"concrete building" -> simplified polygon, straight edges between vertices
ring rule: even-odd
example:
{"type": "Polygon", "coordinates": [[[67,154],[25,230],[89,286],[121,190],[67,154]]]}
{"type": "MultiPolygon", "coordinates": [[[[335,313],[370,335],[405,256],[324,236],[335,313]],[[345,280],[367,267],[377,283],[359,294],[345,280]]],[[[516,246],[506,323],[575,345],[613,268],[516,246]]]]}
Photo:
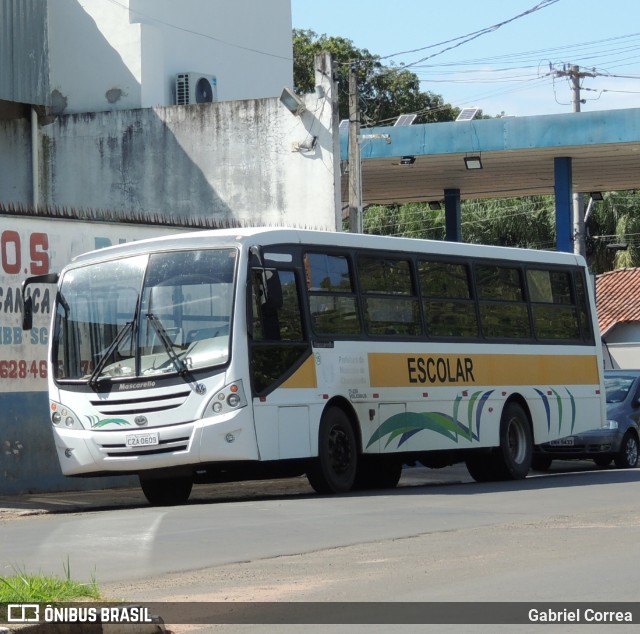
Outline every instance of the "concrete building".
{"type": "Polygon", "coordinates": [[[0,40],[0,59],[12,61],[0,65],[0,100],[43,106],[52,114],[72,113],[167,106],[176,104],[176,75],[191,74],[194,81],[201,77],[212,83],[213,96],[222,101],[252,99],[279,96],[283,86],[292,86],[291,0],[182,0],[178,3],[171,0],[0,0],[0,17],[3,36],[0,40]]]}
{"type": "Polygon", "coordinates": [[[291,18],[288,0],[0,0],[0,280],[0,349],[2,369],[17,368],[11,380],[0,380],[0,493],[100,487],[103,482],[64,479],[59,471],[49,427],[46,382],[51,297],[43,287],[31,337],[22,334],[20,284],[26,275],[58,271],[76,254],[104,245],[177,231],[156,220],[188,225],[275,224],[335,230],[340,220],[340,174],[337,110],[330,56],[317,58],[315,93],[298,98],[305,108],[289,110],[280,99],[284,87],[292,87],[291,18]],[[178,73],[195,80],[180,105],[175,93],[178,73]],[[121,220],[137,220],[135,227],[121,220]]]}
{"type": "Polygon", "coordinates": [[[290,0],[185,0],[179,3],[165,0],[0,0],[0,58],[13,63],[0,65],[0,203],[21,205],[100,209],[193,219],[291,224],[335,230],[339,204],[339,167],[333,131],[336,117],[332,103],[333,83],[328,61],[320,63],[318,83],[322,90],[308,97],[305,112],[294,116],[279,100],[284,87],[291,87],[293,71],[290,0]]]}

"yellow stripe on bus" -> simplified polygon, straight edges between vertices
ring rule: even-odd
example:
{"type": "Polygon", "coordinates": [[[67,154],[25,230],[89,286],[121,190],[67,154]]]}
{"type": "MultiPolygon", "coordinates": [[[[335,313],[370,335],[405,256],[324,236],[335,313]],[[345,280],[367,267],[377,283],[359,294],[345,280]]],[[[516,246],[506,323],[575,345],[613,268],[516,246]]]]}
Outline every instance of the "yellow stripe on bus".
{"type": "Polygon", "coordinates": [[[281,387],[286,388],[317,388],[317,380],[315,364],[315,360],[313,355],[306,359],[304,363],[296,370],[292,376],[283,383],[281,387]]]}
{"type": "Polygon", "coordinates": [[[514,355],[502,354],[432,355],[386,353],[368,353],[370,387],[414,387],[430,385],[490,386],[523,385],[598,385],[599,379],[597,355],[514,355]]]}

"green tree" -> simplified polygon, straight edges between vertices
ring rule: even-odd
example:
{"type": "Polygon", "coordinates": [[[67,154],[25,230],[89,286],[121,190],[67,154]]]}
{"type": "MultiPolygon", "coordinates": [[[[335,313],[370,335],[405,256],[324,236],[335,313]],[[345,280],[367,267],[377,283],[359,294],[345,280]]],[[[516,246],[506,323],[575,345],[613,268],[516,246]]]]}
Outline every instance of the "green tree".
{"type": "Polygon", "coordinates": [[[605,194],[602,202],[595,203],[587,222],[587,228],[586,251],[591,270],[597,274],[618,268],[640,267],[640,194],[636,192],[610,192],[605,194]]]}
{"type": "MultiPolygon", "coordinates": [[[[553,250],[556,242],[555,227],[555,200],[553,196],[530,197],[463,201],[461,207],[462,239],[469,243],[553,250]]],[[[590,270],[597,274],[619,268],[640,266],[640,192],[606,192],[603,202],[594,203],[587,222],[586,256],[590,270]]],[[[364,211],[364,229],[366,233],[441,240],[445,238],[445,219],[443,210],[432,211],[425,203],[412,203],[398,206],[371,206],[364,211]]]]}
{"type": "Polygon", "coordinates": [[[320,35],[310,30],[293,29],[294,87],[299,94],[313,92],[315,86],[314,75],[314,55],[326,51],[334,55],[335,75],[338,86],[339,115],[342,120],[349,117],[349,71],[352,66],[357,74],[362,122],[366,125],[377,125],[390,122],[399,115],[405,113],[417,113],[417,123],[455,120],[460,110],[446,103],[440,95],[421,90],[419,77],[401,66],[382,64],[379,56],[371,53],[366,49],[358,49],[348,38],[320,35]]]}
{"type": "MultiPolygon", "coordinates": [[[[465,242],[472,243],[531,248],[552,249],[555,243],[555,211],[553,197],[526,197],[528,198],[473,200],[463,201],[461,209],[462,221],[462,237],[465,242]]],[[[445,239],[445,217],[444,210],[431,210],[425,203],[410,203],[396,207],[372,206],[365,211],[364,220],[365,232],[371,233],[428,239],[445,239]]]]}
{"type": "Polygon", "coordinates": [[[553,197],[530,197],[463,201],[461,210],[463,238],[465,242],[503,246],[544,249],[553,249],[555,242],[555,210],[553,197]]]}

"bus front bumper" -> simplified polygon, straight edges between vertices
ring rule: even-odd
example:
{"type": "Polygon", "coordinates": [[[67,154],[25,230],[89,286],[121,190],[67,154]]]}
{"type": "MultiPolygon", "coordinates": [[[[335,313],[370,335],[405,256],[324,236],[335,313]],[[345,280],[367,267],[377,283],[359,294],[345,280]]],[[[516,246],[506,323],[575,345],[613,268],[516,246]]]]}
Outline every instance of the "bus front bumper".
{"type": "Polygon", "coordinates": [[[69,429],[54,427],[54,440],[62,473],[67,476],[80,475],[102,475],[110,473],[135,473],[146,470],[198,464],[206,462],[224,462],[245,460],[258,460],[258,454],[253,420],[248,407],[226,415],[207,418],[192,422],[154,428],[105,431],[69,429]]]}

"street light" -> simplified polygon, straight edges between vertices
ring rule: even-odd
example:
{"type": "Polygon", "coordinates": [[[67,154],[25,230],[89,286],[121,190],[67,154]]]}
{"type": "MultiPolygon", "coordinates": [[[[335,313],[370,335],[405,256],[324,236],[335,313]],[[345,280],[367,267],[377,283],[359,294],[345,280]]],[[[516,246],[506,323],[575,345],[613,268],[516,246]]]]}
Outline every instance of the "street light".
{"type": "Polygon", "coordinates": [[[296,116],[300,116],[304,112],[306,111],[306,107],[300,98],[292,91],[289,88],[285,87],[281,93],[280,100],[283,104],[290,112],[296,116]]]}
{"type": "Polygon", "coordinates": [[[464,159],[465,166],[467,170],[472,170],[483,169],[483,167],[480,156],[465,156],[464,159]]]}

